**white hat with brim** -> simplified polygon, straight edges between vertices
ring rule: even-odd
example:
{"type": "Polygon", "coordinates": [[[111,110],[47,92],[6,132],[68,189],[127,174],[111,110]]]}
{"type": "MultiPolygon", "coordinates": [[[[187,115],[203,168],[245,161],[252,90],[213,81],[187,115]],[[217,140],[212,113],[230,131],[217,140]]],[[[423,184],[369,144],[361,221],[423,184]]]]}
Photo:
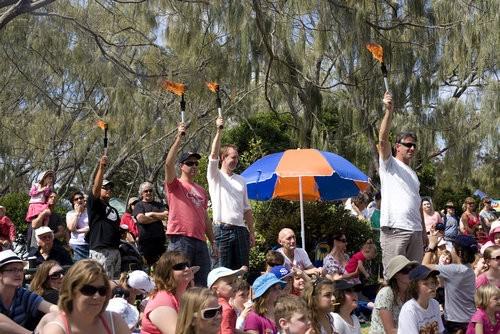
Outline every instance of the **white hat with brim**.
{"type": "Polygon", "coordinates": [[[126,321],[127,325],[130,330],[134,328],[137,324],[139,320],[139,312],[136,307],[131,305],[123,298],[119,297],[115,297],[110,299],[106,308],[106,310],[112,312],[117,313],[126,321]]]}
{"type": "Polygon", "coordinates": [[[210,289],[215,282],[219,279],[224,277],[241,275],[244,271],[243,269],[233,270],[230,269],[225,267],[219,267],[214,269],[208,274],[207,281],[207,287],[210,289]]]}
{"type": "Polygon", "coordinates": [[[21,263],[25,264],[25,260],[24,262],[16,253],[11,250],[0,251],[0,268],[9,263],[21,263]]]}

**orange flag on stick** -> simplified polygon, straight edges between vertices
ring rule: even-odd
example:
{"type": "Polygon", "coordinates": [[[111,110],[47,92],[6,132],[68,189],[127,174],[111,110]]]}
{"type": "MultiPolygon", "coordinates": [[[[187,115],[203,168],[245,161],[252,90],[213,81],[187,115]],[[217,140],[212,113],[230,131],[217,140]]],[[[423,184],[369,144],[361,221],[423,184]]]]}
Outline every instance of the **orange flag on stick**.
{"type": "Polygon", "coordinates": [[[108,124],[102,120],[97,120],[97,126],[103,130],[104,130],[104,137],[103,141],[104,151],[104,155],[107,155],[108,142],[108,138],[107,134],[108,130],[108,124]]]}
{"type": "Polygon", "coordinates": [[[215,82],[207,82],[206,84],[209,90],[215,93],[219,92],[219,85],[215,82]]]}
{"type": "MultiPolygon", "coordinates": [[[[207,82],[206,84],[209,90],[215,93],[216,93],[216,103],[219,117],[222,117],[222,108],[220,94],[220,85],[215,82],[207,82]]],[[[219,127],[222,128],[222,126],[219,127]]]]}
{"type": "Polygon", "coordinates": [[[106,130],[108,128],[108,124],[102,120],[98,120],[97,122],[97,126],[103,130],[106,130]]]}
{"type": "Polygon", "coordinates": [[[186,85],[181,83],[172,82],[172,81],[165,80],[163,83],[163,85],[164,89],[170,92],[179,96],[185,95],[184,94],[187,89],[186,85]]]}
{"type": "Polygon", "coordinates": [[[390,90],[389,89],[387,76],[388,74],[387,69],[384,62],[383,47],[380,45],[376,43],[368,43],[367,45],[366,43],[366,48],[370,51],[374,59],[381,63],[381,69],[384,79],[384,83],[386,91],[390,90]]]}

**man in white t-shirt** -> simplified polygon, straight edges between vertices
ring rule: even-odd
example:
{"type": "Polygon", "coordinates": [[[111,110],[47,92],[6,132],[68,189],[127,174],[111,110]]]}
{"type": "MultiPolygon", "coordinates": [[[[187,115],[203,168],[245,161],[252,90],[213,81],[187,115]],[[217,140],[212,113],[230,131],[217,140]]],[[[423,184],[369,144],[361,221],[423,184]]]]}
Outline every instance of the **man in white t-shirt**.
{"type": "Polygon", "coordinates": [[[207,177],[212,207],[215,240],[219,253],[218,260],[214,267],[225,267],[235,270],[249,265],[249,254],[250,246],[255,246],[255,235],[252,211],[248,199],[246,183],[242,176],[233,173],[238,164],[239,158],[237,148],[233,145],[228,145],[221,148],[220,142],[224,123],[223,117],[218,117],[216,123],[217,131],[212,144],[207,171],[207,177]],[[221,165],[220,170],[218,166],[220,161],[221,165]]]}
{"type": "Polygon", "coordinates": [[[380,240],[382,251],[382,260],[385,269],[389,262],[395,255],[403,255],[413,261],[422,262],[424,246],[427,241],[423,219],[420,207],[421,199],[419,193],[420,184],[416,172],[408,165],[416,153],[416,135],[411,132],[403,132],[397,136],[394,147],[394,157],[391,153],[391,145],[388,139],[390,130],[393,111],[393,103],[391,94],[386,92],[383,100],[385,108],[385,114],[380,126],[378,152],[379,150],[379,172],[381,184],[381,210],[380,225],[381,229],[380,240]]]}
{"type": "Polygon", "coordinates": [[[278,235],[278,242],[282,247],[277,250],[279,252],[284,255],[285,260],[284,265],[287,269],[291,270],[294,266],[309,275],[322,275],[322,268],[316,268],[311,262],[307,253],[304,249],[296,247],[296,239],[295,234],[293,230],[289,228],[283,228],[278,235]]]}

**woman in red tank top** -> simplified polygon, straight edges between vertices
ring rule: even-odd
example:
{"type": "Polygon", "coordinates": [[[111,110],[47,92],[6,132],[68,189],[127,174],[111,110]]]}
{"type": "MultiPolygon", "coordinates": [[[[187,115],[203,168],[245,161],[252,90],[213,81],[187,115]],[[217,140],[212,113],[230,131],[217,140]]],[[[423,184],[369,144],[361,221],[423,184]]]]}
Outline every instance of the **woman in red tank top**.
{"type": "Polygon", "coordinates": [[[480,221],[479,216],[475,210],[475,202],[472,197],[468,197],[465,199],[464,206],[465,210],[461,217],[460,222],[460,229],[462,234],[467,235],[474,235],[475,228],[479,225],[480,221]]]}

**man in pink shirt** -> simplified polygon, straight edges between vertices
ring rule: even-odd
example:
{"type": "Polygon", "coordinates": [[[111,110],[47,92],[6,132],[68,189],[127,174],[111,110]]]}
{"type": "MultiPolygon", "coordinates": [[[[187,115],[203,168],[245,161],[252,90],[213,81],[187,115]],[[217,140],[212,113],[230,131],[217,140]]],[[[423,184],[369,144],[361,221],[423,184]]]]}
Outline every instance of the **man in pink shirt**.
{"type": "Polygon", "coordinates": [[[198,153],[188,152],[181,154],[178,160],[178,165],[182,176],[176,178],[175,162],[181,141],[186,131],[185,125],[181,123],[178,128],[178,132],[166,158],[165,167],[165,184],[164,189],[169,205],[169,213],[167,227],[167,235],[169,239],[168,251],[175,250],[183,252],[189,260],[191,266],[199,266],[200,270],[195,275],[194,281],[197,286],[206,286],[207,277],[211,267],[211,261],[206,241],[208,237],[214,257],[219,253],[215,245],[212,224],[207,215],[208,199],[207,192],[199,185],[195,183],[194,179],[198,172],[198,161],[201,157],[198,153]]]}

